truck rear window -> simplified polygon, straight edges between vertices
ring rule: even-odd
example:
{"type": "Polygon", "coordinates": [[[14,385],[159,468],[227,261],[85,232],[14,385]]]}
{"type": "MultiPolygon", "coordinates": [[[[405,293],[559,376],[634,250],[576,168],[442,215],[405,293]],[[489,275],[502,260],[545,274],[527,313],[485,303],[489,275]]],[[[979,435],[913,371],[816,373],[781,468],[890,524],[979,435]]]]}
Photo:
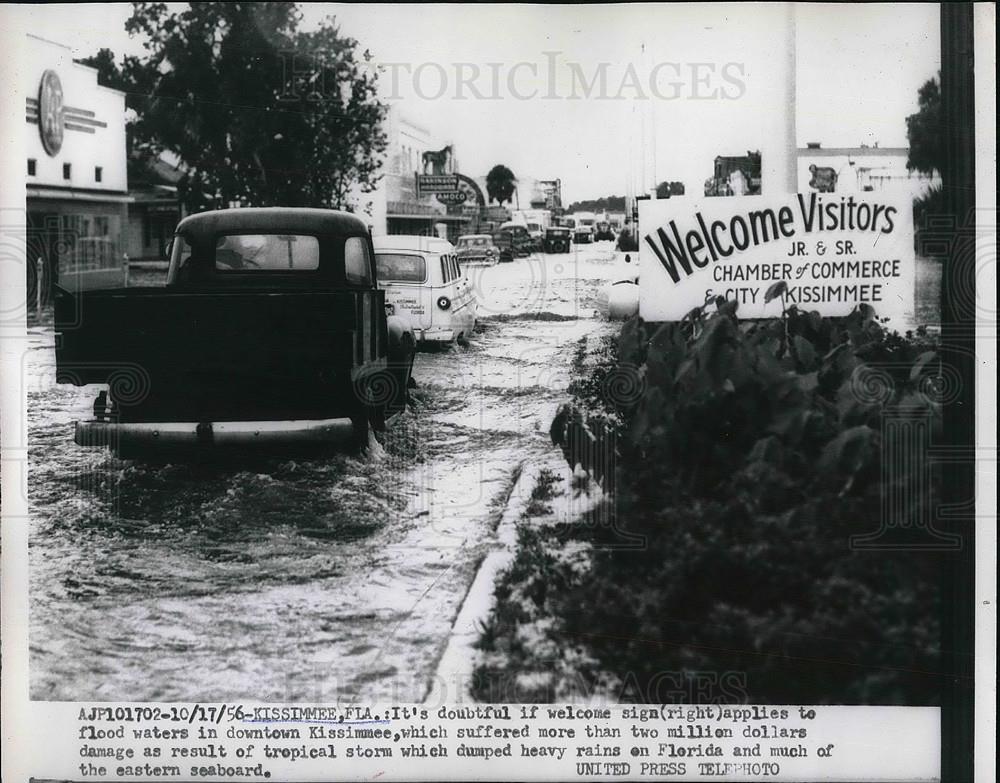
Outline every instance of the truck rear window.
{"type": "Polygon", "coordinates": [[[426,278],[426,262],[422,256],[397,253],[376,253],[376,264],[378,280],[382,282],[402,282],[423,283],[426,278]]]}
{"type": "Polygon", "coordinates": [[[287,234],[234,234],[219,237],[216,244],[215,268],[220,271],[289,271],[314,270],[319,268],[319,242],[315,236],[287,234]]]}

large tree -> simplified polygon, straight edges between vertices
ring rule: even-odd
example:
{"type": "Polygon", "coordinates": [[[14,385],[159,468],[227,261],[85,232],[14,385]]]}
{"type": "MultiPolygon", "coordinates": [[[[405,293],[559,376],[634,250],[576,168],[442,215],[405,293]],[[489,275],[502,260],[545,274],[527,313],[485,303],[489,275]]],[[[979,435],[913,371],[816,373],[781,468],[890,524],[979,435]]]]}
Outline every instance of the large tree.
{"type": "Polygon", "coordinates": [[[931,78],[918,89],[918,112],[906,118],[909,149],[907,168],[929,175],[940,172],[944,155],[941,122],[941,100],[939,84],[937,78],[931,78]]]}
{"type": "Polygon", "coordinates": [[[179,156],[185,173],[179,185],[180,196],[191,211],[238,203],[245,206],[308,206],[349,209],[351,191],[371,192],[377,182],[381,155],[387,144],[382,124],[387,108],[377,100],[376,77],[369,52],[359,54],[357,41],[342,35],[330,19],[311,33],[299,30],[300,15],[293,2],[261,3],[193,3],[184,11],[172,12],[162,3],[137,3],[125,29],[131,34],[140,33],[146,37],[147,57],[126,64],[123,74],[137,94],[131,102],[139,115],[132,130],[137,144],[154,154],[166,149],[179,156]]]}
{"type": "Polygon", "coordinates": [[[488,197],[491,202],[495,201],[500,204],[513,201],[517,181],[512,171],[506,165],[498,164],[493,167],[487,175],[486,182],[488,197]]]}

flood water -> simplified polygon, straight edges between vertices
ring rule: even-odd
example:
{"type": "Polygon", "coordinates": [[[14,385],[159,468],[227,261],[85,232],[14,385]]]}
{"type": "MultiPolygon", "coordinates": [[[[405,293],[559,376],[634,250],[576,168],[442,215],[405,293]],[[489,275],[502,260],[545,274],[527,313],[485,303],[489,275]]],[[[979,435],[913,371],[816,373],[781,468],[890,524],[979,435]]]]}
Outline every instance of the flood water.
{"type": "MultiPolygon", "coordinates": [[[[555,408],[564,400],[575,350],[582,338],[597,339],[618,330],[595,313],[595,292],[622,264],[605,242],[564,255],[536,257],[469,271],[480,295],[480,325],[468,345],[418,354],[416,403],[367,454],[319,459],[258,458],[209,466],[144,464],[77,447],[72,440],[73,420],[88,419],[98,388],[55,385],[52,328],[33,328],[27,362],[31,523],[30,677],[32,699],[53,700],[154,701],[250,699],[266,701],[419,701],[424,698],[461,602],[493,537],[505,501],[524,461],[551,448],[548,431],[555,408]]],[[[918,274],[918,321],[932,322],[940,269],[924,264],[918,274]]]]}
{"type": "Polygon", "coordinates": [[[481,324],[468,345],[416,356],[417,402],[366,455],[319,458],[257,458],[210,465],[150,465],[75,446],[72,421],[89,418],[98,388],[55,385],[52,329],[33,328],[27,365],[31,514],[31,697],[46,700],[153,701],[249,699],[267,701],[421,701],[424,697],[454,620],[523,462],[551,447],[547,428],[569,381],[569,366],[580,338],[611,334],[617,327],[597,318],[595,292],[616,267],[609,242],[564,255],[534,257],[470,272],[479,290],[481,324]]]}

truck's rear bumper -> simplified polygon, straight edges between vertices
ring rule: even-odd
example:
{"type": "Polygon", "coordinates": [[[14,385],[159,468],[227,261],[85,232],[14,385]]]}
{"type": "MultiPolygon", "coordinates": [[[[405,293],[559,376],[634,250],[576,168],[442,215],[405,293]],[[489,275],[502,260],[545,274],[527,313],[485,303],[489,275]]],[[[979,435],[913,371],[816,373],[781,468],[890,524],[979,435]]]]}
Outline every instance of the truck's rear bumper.
{"type": "Polygon", "coordinates": [[[78,445],[95,447],[106,446],[117,449],[123,447],[192,447],[313,444],[348,442],[354,434],[352,421],[348,418],[318,420],[255,421],[235,422],[179,422],[127,423],[95,421],[76,422],[74,440],[78,445]]]}

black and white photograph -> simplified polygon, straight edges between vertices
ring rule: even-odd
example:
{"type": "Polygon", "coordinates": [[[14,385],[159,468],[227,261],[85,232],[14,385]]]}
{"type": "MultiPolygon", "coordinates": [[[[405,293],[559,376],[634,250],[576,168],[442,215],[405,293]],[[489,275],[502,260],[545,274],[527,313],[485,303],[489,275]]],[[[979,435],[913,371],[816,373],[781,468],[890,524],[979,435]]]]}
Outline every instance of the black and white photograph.
{"type": "Polygon", "coordinates": [[[17,101],[4,98],[4,202],[0,214],[5,734],[15,699],[53,732],[51,758],[36,733],[24,767],[34,778],[119,780],[394,779],[751,779],[990,780],[996,769],[972,738],[995,727],[995,6],[991,3],[368,4],[138,3],[3,5],[3,78],[17,101]]]}

